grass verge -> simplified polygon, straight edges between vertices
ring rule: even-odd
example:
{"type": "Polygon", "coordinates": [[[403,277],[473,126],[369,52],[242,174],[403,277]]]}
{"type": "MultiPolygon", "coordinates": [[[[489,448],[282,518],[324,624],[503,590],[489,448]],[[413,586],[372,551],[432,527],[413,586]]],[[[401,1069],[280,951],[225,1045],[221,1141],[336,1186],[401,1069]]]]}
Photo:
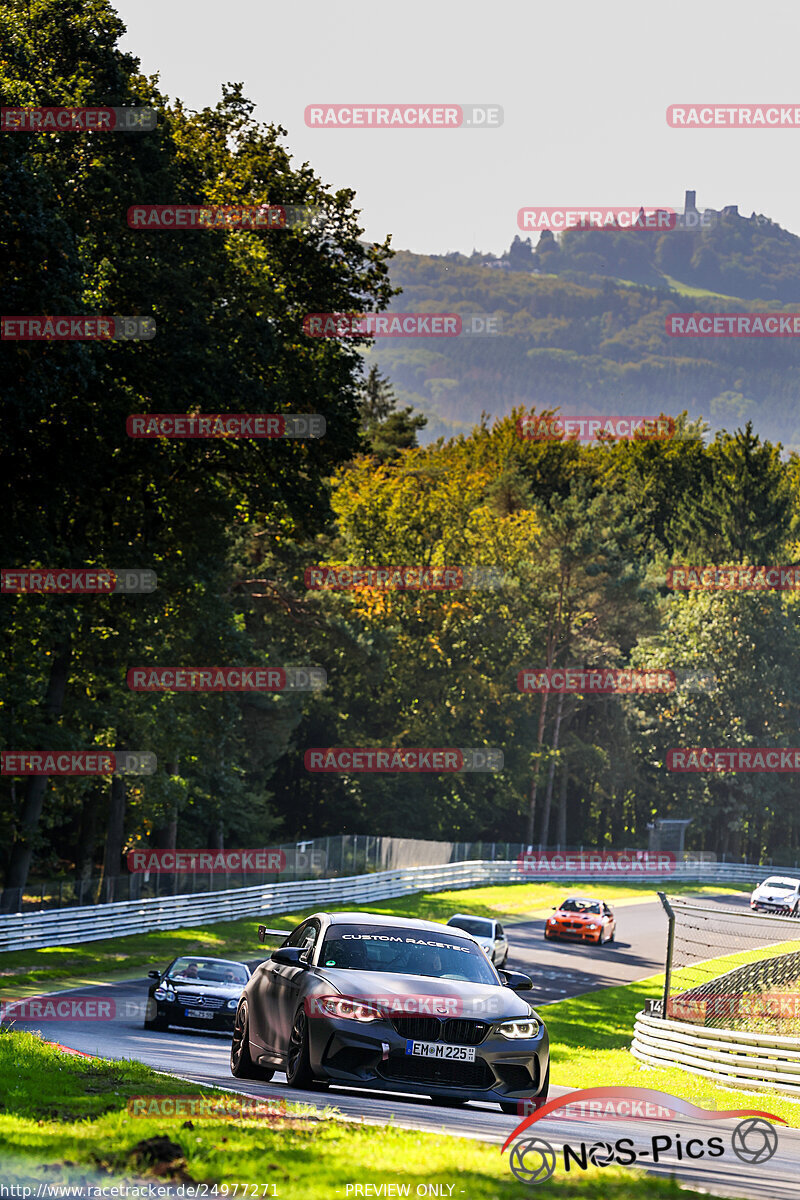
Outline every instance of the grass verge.
{"type": "MultiPolygon", "coordinates": [[[[141,1065],[68,1057],[27,1033],[1,1033],[0,1038],[0,1078],[15,1081],[0,1101],[0,1138],[4,1145],[4,1175],[7,1181],[112,1184],[124,1181],[154,1181],[165,1184],[258,1185],[258,1197],[276,1195],[283,1200],[326,1200],[347,1195],[347,1184],[400,1185],[409,1190],[395,1194],[416,1195],[418,1185],[444,1184],[440,1195],[465,1196],[470,1200],[520,1200],[531,1196],[529,1186],[516,1181],[498,1147],[473,1140],[405,1130],[389,1125],[369,1126],[344,1122],[329,1114],[321,1118],[291,1107],[264,1118],[228,1120],[130,1116],[127,1102],[136,1095],[220,1095],[181,1081],[171,1080],[141,1065]]],[[[619,1168],[594,1168],[566,1178],[557,1170],[549,1184],[562,1200],[698,1200],[703,1193],[681,1188],[673,1181],[649,1177],[619,1168]]]]}
{"type": "MultiPolygon", "coordinates": [[[[636,1013],[645,1008],[645,1000],[661,996],[665,976],[655,975],[628,985],[607,988],[543,1006],[539,1010],[547,1024],[551,1045],[551,1078],[554,1085],[575,1088],[602,1086],[613,1080],[614,1085],[654,1088],[706,1107],[726,1108],[739,1107],[763,1108],[783,1117],[791,1126],[800,1127],[800,1102],[770,1093],[768,1087],[759,1092],[724,1088],[703,1077],[678,1068],[662,1069],[641,1064],[630,1052],[636,1013]]],[[[762,949],[714,960],[719,973],[765,955],[762,949]]],[[[684,986],[680,971],[674,977],[676,987],[684,986]]],[[[774,953],[776,948],[772,946],[766,953],[774,953]]]]}
{"type": "MultiPolygon", "coordinates": [[[[290,914],[270,914],[198,928],[150,932],[80,944],[0,953],[0,990],[21,997],[48,986],[52,988],[78,986],[99,982],[110,976],[117,980],[140,977],[144,968],[164,965],[177,954],[202,954],[239,959],[257,958],[262,949],[257,939],[258,920],[274,928],[291,930],[304,916],[318,909],[311,908],[290,914]]],[[[654,883],[600,884],[566,881],[502,885],[440,892],[417,893],[368,905],[338,906],[338,911],[363,910],[378,914],[411,917],[444,922],[455,912],[467,909],[472,913],[507,922],[542,917],[570,891],[579,889],[583,895],[600,895],[611,903],[655,900],[654,883]]],[[[743,889],[674,884],[665,879],[663,888],[671,894],[741,894],[743,889]]]]}

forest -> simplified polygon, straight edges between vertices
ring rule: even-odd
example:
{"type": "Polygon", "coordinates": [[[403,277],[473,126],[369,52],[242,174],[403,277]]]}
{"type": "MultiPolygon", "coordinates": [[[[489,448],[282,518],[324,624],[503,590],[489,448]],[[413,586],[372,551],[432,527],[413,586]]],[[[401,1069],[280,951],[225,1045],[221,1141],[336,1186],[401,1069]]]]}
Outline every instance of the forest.
{"type": "MultiPolygon", "coordinates": [[[[517,421],[552,404],[522,404],[507,394],[508,411],[498,409],[491,381],[477,369],[471,374],[485,411],[463,432],[419,445],[427,415],[410,404],[365,337],[349,340],[307,338],[302,319],[311,312],[381,312],[389,307],[405,272],[395,272],[392,245],[364,242],[354,192],[332,190],[286,149],[286,130],[256,122],[241,86],[229,85],[216,107],[196,114],[164,96],[117,45],[123,28],[105,0],[66,0],[36,42],[24,20],[24,4],[0,10],[0,104],[68,104],[90,91],[99,104],[156,108],[159,126],[153,132],[81,137],[65,131],[0,139],[0,276],[7,314],[130,315],[155,321],[157,335],[146,342],[5,342],[0,355],[3,566],[154,572],[158,587],[140,594],[3,594],[4,655],[0,739],[5,751],[143,749],[157,757],[153,775],[75,777],[6,774],[0,779],[0,858],[7,893],[35,878],[111,875],[139,847],[254,847],[340,832],[467,840],[526,840],[543,846],[644,846],[653,817],[691,817],[686,846],[757,859],[792,860],[800,845],[796,787],[790,774],[670,774],[665,759],[671,747],[793,746],[798,738],[797,597],[790,591],[677,589],[667,585],[673,565],[792,564],[798,559],[799,463],[755,421],[713,433],[685,407],[662,408],[647,394],[647,373],[622,362],[636,348],[614,329],[622,292],[549,281],[534,318],[543,330],[570,326],[577,296],[588,323],[619,342],[621,367],[637,378],[609,411],[648,411],[674,417],[674,437],[585,444],[520,438],[517,421]],[[304,767],[309,747],[469,747],[501,750],[502,772],[315,774],[304,767]],[[289,229],[191,231],[132,230],[125,219],[131,203],[286,204],[314,208],[319,221],[289,229]],[[126,432],[131,415],[151,413],[319,414],[325,418],[325,436],[263,439],[132,437],[126,432]],[[582,667],[701,672],[714,675],[715,689],[671,693],[530,695],[518,690],[524,669],[582,667]],[[322,668],[325,687],[263,692],[134,691],[127,685],[132,668],[322,668]],[[319,566],[449,568],[490,582],[480,586],[388,587],[371,580],[342,589],[308,587],[308,572],[319,566]]],[[[625,292],[643,339],[666,305],[657,293],[625,292]]],[[[539,350],[520,361],[538,388],[553,356],[583,352],[577,325],[573,350],[539,350]]],[[[776,373],[786,347],[763,347],[763,370],[776,373]]],[[[493,311],[488,283],[481,311],[493,311]]]]}

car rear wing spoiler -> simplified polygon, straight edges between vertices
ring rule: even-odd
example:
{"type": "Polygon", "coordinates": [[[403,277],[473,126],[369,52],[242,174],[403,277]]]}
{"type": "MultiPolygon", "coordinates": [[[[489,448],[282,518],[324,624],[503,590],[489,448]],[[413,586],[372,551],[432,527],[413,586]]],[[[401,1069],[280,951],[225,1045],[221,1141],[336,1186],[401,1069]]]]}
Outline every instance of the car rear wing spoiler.
{"type": "Polygon", "coordinates": [[[268,928],[264,925],[258,925],[258,941],[263,944],[269,936],[279,936],[282,938],[286,938],[292,930],[285,929],[281,930],[268,928]]]}

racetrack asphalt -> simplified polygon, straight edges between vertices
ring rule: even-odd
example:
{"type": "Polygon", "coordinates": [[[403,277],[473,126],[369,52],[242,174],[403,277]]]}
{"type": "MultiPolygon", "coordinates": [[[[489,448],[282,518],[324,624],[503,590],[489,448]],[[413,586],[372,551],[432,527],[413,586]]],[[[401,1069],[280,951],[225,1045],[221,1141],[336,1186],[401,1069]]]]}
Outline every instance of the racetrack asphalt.
{"type": "MultiPolygon", "coordinates": [[[[114,999],[115,1017],[106,1021],[41,1020],[17,1026],[39,1032],[45,1038],[80,1051],[110,1059],[134,1059],[183,1079],[257,1097],[286,1099],[336,1109],[345,1119],[467,1136],[502,1145],[521,1118],[501,1113],[496,1105],[473,1102],[454,1110],[423,1098],[341,1087],[306,1092],[287,1088],[284,1075],[277,1072],[270,1083],[233,1079],[229,1067],[230,1038],[222,1034],[192,1030],[147,1031],[141,1026],[149,981],[145,978],[69,990],[70,997],[88,996],[114,999]]],[[[601,946],[544,941],[544,918],[505,924],[511,946],[507,969],[525,971],[534,979],[534,991],[526,994],[547,1020],[546,1004],[600,988],[629,983],[663,970],[668,922],[659,901],[614,906],[618,924],[615,941],[601,946]]],[[[740,1161],[731,1151],[730,1138],[736,1119],[704,1122],[679,1123],[682,1138],[722,1135],[726,1145],[724,1157],[688,1161],[667,1153],[656,1167],[646,1162],[647,1170],[676,1175],[681,1182],[724,1197],[799,1199],[800,1130],[778,1126],[778,1150],[768,1162],[751,1164],[740,1161]]],[[[665,1135],[665,1122],[631,1118],[596,1121],[546,1117],[532,1130],[559,1149],[563,1143],[613,1142],[618,1137],[634,1137],[643,1158],[652,1136],[665,1135]]],[[[718,902],[727,906],[747,907],[747,897],[724,895],[718,902]]],[[[769,1096],[753,1093],[752,1109],[769,1109],[769,1096]]],[[[572,1089],[552,1087],[550,1096],[559,1096],[572,1089]]]]}

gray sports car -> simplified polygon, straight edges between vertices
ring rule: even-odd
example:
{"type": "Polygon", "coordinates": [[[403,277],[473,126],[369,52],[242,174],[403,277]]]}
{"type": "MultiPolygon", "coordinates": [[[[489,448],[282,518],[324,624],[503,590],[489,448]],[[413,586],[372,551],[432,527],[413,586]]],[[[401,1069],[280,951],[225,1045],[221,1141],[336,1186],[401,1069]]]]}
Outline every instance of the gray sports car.
{"type": "Polygon", "coordinates": [[[316,914],[302,922],[254,972],[244,988],[236,1013],[230,1065],[234,1076],[268,1080],[276,1070],[285,1070],[288,1084],[300,1088],[337,1084],[429,1096],[439,1103],[458,1105],[474,1099],[498,1102],[504,1111],[516,1113],[519,1099],[547,1097],[549,1082],[549,1039],[543,1021],[519,993],[534,986],[527,976],[495,969],[475,939],[465,932],[437,923],[348,912],[316,914]]]}

